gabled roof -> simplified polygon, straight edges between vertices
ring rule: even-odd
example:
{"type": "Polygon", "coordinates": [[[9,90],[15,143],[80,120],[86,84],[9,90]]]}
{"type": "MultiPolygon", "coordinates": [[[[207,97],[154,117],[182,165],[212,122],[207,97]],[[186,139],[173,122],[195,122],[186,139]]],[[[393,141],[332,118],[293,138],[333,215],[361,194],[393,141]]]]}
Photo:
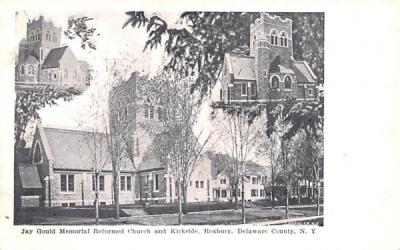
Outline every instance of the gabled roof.
{"type": "MultiPolygon", "coordinates": [[[[40,134],[47,156],[50,154],[54,163],[54,169],[73,170],[92,171],[92,164],[93,150],[91,150],[85,138],[85,132],[81,131],[45,127],[41,129],[44,131],[40,134]]],[[[107,143],[106,138],[100,139],[102,134],[97,133],[98,148],[96,152],[101,155],[103,160],[100,162],[106,162],[101,170],[111,171],[112,167],[108,150],[107,149],[107,143]]],[[[120,171],[132,171],[134,169],[129,159],[124,158],[120,165],[120,171]]],[[[39,132],[41,126],[38,125],[39,132]]]]}
{"type": "Polygon", "coordinates": [[[254,57],[244,56],[241,55],[229,54],[227,52],[226,57],[227,61],[228,65],[227,65],[229,73],[234,75],[234,78],[238,80],[256,80],[256,77],[254,69],[254,64],[255,62],[254,57]]]}
{"type": "Polygon", "coordinates": [[[63,56],[68,47],[69,46],[63,46],[65,47],[56,48],[52,49],[47,56],[43,64],[43,69],[50,68],[55,68],[59,67],[59,62],[63,56]]]}
{"type": "Polygon", "coordinates": [[[20,178],[21,178],[22,186],[25,189],[35,189],[42,188],[42,186],[39,175],[37,167],[34,165],[19,165],[18,167],[20,178]]]}
{"type": "Polygon", "coordinates": [[[39,62],[39,60],[32,54],[34,53],[31,53],[25,58],[24,63],[27,64],[38,64],[39,62]]]}
{"type": "MultiPolygon", "coordinates": [[[[213,152],[208,152],[207,156],[211,161],[212,162],[211,167],[211,171],[212,177],[213,179],[217,178],[218,175],[225,174],[227,173],[229,167],[232,167],[234,162],[233,158],[225,154],[213,152]]],[[[246,161],[245,164],[245,173],[248,177],[248,175],[255,176],[262,176],[267,174],[267,170],[266,170],[265,166],[262,166],[252,161],[246,161]]]]}
{"type": "MultiPolygon", "coordinates": [[[[233,75],[235,80],[256,80],[255,67],[255,59],[254,57],[225,53],[225,59],[226,67],[228,68],[228,72],[233,75]]],[[[270,71],[274,73],[291,74],[295,74],[298,82],[306,82],[315,83],[317,82],[317,78],[309,66],[306,61],[295,61],[292,57],[293,66],[290,68],[279,63],[274,67],[277,69],[270,71]]],[[[273,64],[271,61],[271,68],[273,64]]]]}
{"type": "Polygon", "coordinates": [[[306,61],[294,61],[293,59],[293,68],[296,75],[297,81],[298,82],[317,82],[317,78],[314,74],[309,66],[306,61]]]}

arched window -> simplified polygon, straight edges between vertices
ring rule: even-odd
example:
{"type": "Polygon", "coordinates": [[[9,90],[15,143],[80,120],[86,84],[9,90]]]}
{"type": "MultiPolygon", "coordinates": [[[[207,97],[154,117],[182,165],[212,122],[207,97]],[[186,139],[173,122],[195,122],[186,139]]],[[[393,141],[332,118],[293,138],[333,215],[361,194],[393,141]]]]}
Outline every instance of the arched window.
{"type": "Polygon", "coordinates": [[[278,88],[279,88],[279,80],[278,76],[273,76],[271,79],[271,88],[275,89],[278,88]]]}
{"type": "Polygon", "coordinates": [[[33,157],[33,163],[41,163],[42,161],[42,151],[39,143],[38,141],[35,145],[33,157]]]}
{"type": "Polygon", "coordinates": [[[284,32],[282,32],[281,35],[280,41],[280,45],[286,47],[288,46],[288,38],[286,33],[284,32]]]}
{"type": "Polygon", "coordinates": [[[278,45],[278,35],[276,31],[274,30],[272,30],[271,35],[270,34],[271,39],[270,43],[273,45],[278,45]]]}
{"type": "Polygon", "coordinates": [[[68,72],[66,68],[64,71],[64,77],[67,78],[68,78],[68,72]]]}
{"type": "Polygon", "coordinates": [[[29,65],[28,68],[28,74],[30,75],[34,75],[34,69],[33,65],[29,65]]]}
{"type": "Polygon", "coordinates": [[[285,82],[284,88],[287,89],[291,89],[292,87],[292,80],[290,76],[286,76],[285,79],[284,84],[285,82]]]}
{"type": "Polygon", "coordinates": [[[25,70],[24,65],[21,65],[20,74],[23,75],[25,74],[25,70]]]}

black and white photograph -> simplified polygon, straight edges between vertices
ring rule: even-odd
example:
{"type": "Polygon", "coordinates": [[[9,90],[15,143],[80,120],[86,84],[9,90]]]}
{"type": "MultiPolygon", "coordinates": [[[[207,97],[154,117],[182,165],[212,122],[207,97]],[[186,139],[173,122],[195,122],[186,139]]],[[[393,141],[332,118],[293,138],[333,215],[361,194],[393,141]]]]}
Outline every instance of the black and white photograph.
{"type": "Polygon", "coordinates": [[[15,94],[14,147],[14,225],[116,225],[125,224],[155,226],[182,225],[238,225],[243,224],[263,226],[290,224],[324,226],[324,12],[228,12],[194,11],[175,12],[119,11],[65,12],[59,13],[20,10],[15,13],[15,94]]]}
{"type": "Polygon", "coordinates": [[[215,0],[160,1],[114,0],[83,1],[79,0],[2,0],[0,4],[0,245],[0,250],[51,249],[186,249],[302,249],[329,250],[346,249],[365,250],[400,249],[400,118],[399,100],[400,92],[400,2],[389,0],[348,1],[264,0],[241,1],[215,0]]]}

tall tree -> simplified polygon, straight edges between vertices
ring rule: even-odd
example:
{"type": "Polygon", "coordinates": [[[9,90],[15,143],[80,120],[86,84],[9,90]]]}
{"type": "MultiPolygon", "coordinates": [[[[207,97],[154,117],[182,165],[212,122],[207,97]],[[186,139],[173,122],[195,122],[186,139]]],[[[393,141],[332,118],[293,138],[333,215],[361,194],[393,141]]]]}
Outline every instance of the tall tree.
{"type": "Polygon", "coordinates": [[[246,223],[245,214],[245,196],[244,196],[246,172],[246,162],[248,162],[251,154],[255,152],[257,131],[259,128],[258,110],[256,107],[240,106],[231,106],[226,108],[217,114],[213,121],[215,127],[219,127],[223,129],[222,132],[225,135],[220,135],[219,140],[224,145],[220,145],[225,151],[225,152],[233,161],[227,166],[231,168],[228,171],[233,180],[235,195],[235,201],[238,201],[238,192],[239,184],[241,184],[242,212],[242,223],[246,223]]]}
{"type": "Polygon", "coordinates": [[[190,78],[180,78],[178,74],[170,74],[164,74],[151,81],[146,91],[146,95],[149,107],[157,109],[159,123],[154,126],[150,125],[146,128],[153,134],[160,134],[157,137],[156,150],[168,172],[172,174],[174,178],[178,192],[178,202],[179,208],[178,219],[178,223],[182,225],[182,213],[183,209],[182,205],[187,203],[187,190],[189,181],[194,168],[200,164],[205,156],[206,149],[209,145],[210,135],[202,131],[195,133],[195,128],[200,109],[201,99],[200,95],[191,95],[190,92],[193,82],[190,78]]]}

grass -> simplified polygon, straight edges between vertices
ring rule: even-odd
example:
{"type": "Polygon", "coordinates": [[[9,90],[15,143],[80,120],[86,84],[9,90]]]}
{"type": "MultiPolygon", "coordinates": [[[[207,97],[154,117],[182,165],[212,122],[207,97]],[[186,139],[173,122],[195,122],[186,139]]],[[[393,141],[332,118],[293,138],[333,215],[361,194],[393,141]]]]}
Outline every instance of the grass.
{"type": "MultiPolygon", "coordinates": [[[[184,212],[194,212],[205,211],[226,210],[233,209],[235,208],[235,204],[230,202],[205,202],[203,203],[188,203],[187,206],[184,206],[183,209],[184,212]]],[[[178,211],[178,204],[174,203],[173,204],[153,205],[150,206],[144,209],[145,212],[150,215],[161,214],[170,214],[177,213],[178,211]]]]}

